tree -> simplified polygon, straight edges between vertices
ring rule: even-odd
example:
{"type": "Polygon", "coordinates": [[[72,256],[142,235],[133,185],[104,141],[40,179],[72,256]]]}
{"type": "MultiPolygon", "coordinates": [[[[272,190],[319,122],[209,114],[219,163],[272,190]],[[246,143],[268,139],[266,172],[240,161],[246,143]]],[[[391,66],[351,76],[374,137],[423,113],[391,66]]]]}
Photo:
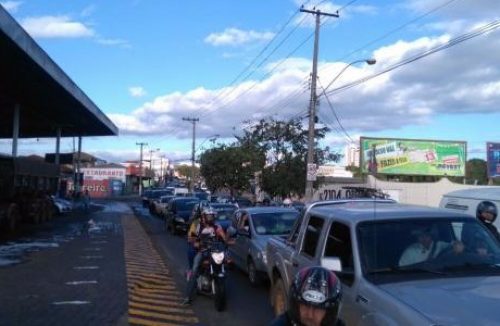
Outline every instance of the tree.
{"type": "MultiPolygon", "coordinates": [[[[308,131],[303,128],[301,120],[297,119],[293,119],[286,121],[282,121],[271,119],[261,119],[257,124],[244,129],[242,137],[236,137],[241,146],[252,146],[260,149],[260,151],[266,154],[267,164],[262,173],[262,189],[269,194],[274,196],[278,195],[285,197],[292,194],[303,195],[305,189],[306,167],[306,163],[308,140],[308,131]]],[[[322,164],[328,161],[338,161],[342,155],[331,151],[329,147],[321,148],[316,142],[314,155],[316,164],[322,164]]],[[[326,127],[315,129],[315,139],[318,140],[324,138],[329,129],[326,127]]]]}
{"type": "MultiPolygon", "coordinates": [[[[180,175],[187,178],[191,178],[191,172],[193,168],[191,165],[180,165],[176,167],[176,170],[179,174],[180,175]]],[[[199,177],[200,171],[199,172],[200,169],[196,166],[194,166],[194,172],[195,180],[199,177]]]]}
{"type": "Polygon", "coordinates": [[[201,154],[200,159],[201,168],[200,172],[205,179],[206,184],[211,191],[219,189],[228,188],[233,196],[237,191],[242,191],[248,189],[250,185],[250,181],[254,176],[255,172],[261,170],[265,162],[265,157],[262,151],[251,144],[242,146],[236,144],[226,145],[222,144],[206,151],[201,154]]]}
{"type": "Polygon", "coordinates": [[[466,166],[466,176],[473,184],[477,180],[477,184],[483,185],[488,183],[487,170],[487,165],[485,160],[479,159],[471,159],[467,161],[466,166]]]}

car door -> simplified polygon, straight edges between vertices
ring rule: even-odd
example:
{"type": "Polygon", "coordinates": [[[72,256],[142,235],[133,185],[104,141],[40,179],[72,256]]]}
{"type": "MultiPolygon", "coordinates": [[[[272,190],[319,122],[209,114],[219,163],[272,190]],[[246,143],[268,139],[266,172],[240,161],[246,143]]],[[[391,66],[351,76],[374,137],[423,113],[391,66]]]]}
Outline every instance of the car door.
{"type": "Polygon", "coordinates": [[[292,255],[291,259],[285,262],[289,278],[293,278],[299,270],[305,267],[317,265],[317,253],[322,247],[320,245],[323,231],[325,227],[325,222],[324,218],[316,216],[310,216],[305,229],[303,231],[302,240],[299,250],[292,255]]]}
{"type": "Polygon", "coordinates": [[[342,267],[342,272],[336,272],[337,277],[339,278],[342,284],[343,294],[342,318],[347,325],[356,325],[360,323],[361,314],[359,309],[358,288],[358,283],[355,274],[354,260],[352,240],[350,227],[346,224],[338,221],[333,221],[330,226],[326,235],[326,239],[322,257],[329,258],[336,257],[340,259],[342,267]]]}
{"type": "Polygon", "coordinates": [[[231,251],[233,255],[233,258],[238,266],[243,269],[247,268],[246,267],[246,254],[248,251],[248,245],[248,241],[250,241],[251,234],[249,220],[250,218],[248,212],[244,211],[239,211],[239,217],[236,225],[237,233],[234,245],[230,246],[232,247],[231,251]]]}

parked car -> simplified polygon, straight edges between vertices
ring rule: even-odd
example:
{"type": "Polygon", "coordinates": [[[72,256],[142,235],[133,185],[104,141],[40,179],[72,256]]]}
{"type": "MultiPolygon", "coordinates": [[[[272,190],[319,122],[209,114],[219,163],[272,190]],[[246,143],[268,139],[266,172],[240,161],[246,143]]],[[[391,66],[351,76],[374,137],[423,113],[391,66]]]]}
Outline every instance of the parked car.
{"type": "Polygon", "coordinates": [[[71,202],[65,199],[59,197],[51,196],[51,197],[53,204],[54,212],[59,215],[71,212],[73,207],[71,202]]]}
{"type": "Polygon", "coordinates": [[[253,202],[247,198],[243,197],[237,197],[235,200],[235,201],[239,208],[243,208],[252,207],[254,206],[253,202]]]}
{"type": "Polygon", "coordinates": [[[187,232],[189,224],[189,219],[193,210],[194,206],[199,203],[199,199],[195,197],[175,197],[169,201],[168,206],[167,216],[165,217],[166,229],[170,231],[174,235],[180,232],[187,232]]]}
{"type": "Polygon", "coordinates": [[[236,232],[235,244],[229,247],[231,255],[236,266],[247,272],[250,283],[254,286],[258,285],[266,276],[266,248],[267,242],[271,236],[285,236],[289,233],[299,214],[294,208],[274,207],[253,207],[239,210],[234,214],[237,217],[235,222],[236,232]]]}
{"type": "Polygon", "coordinates": [[[500,245],[480,222],[470,216],[441,209],[406,205],[380,199],[348,200],[315,203],[308,207],[291,232],[287,239],[275,237],[269,240],[267,248],[267,271],[271,281],[271,300],[276,314],[286,309],[289,285],[297,271],[306,266],[321,265],[336,272],[343,284],[343,299],[340,317],[349,325],[495,325],[500,319],[498,306],[500,283],[500,245]]]}

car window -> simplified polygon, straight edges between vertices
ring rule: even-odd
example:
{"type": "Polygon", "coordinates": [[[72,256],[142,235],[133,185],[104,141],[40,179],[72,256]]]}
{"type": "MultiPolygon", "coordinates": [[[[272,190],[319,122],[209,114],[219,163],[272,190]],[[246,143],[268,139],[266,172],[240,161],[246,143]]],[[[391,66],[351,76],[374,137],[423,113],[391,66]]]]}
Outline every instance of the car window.
{"type": "Polygon", "coordinates": [[[270,213],[264,213],[252,214],[252,220],[254,228],[257,234],[264,235],[285,235],[289,233],[294,223],[298,216],[298,212],[274,212],[270,213]]]}
{"type": "MultiPolygon", "coordinates": [[[[339,222],[333,222],[330,228],[325,246],[324,257],[337,257],[340,259],[342,266],[342,271],[351,273],[354,272],[354,267],[352,245],[350,230],[349,226],[339,222]]],[[[343,277],[345,274],[340,273],[339,276],[342,281],[351,286],[354,280],[352,274],[347,277],[343,277]]]]}
{"type": "Polygon", "coordinates": [[[300,226],[301,226],[304,215],[302,214],[300,214],[300,215],[295,222],[295,223],[292,228],[292,230],[288,239],[289,242],[291,243],[296,244],[298,236],[300,232],[300,226]]]}
{"type": "Polygon", "coordinates": [[[249,231],[249,222],[248,213],[244,212],[242,212],[240,217],[238,221],[238,229],[244,229],[248,231],[249,231]]]}
{"type": "Polygon", "coordinates": [[[311,216],[308,223],[305,233],[301,252],[311,257],[314,257],[318,244],[322,229],[324,224],[324,220],[322,218],[311,216]]]}

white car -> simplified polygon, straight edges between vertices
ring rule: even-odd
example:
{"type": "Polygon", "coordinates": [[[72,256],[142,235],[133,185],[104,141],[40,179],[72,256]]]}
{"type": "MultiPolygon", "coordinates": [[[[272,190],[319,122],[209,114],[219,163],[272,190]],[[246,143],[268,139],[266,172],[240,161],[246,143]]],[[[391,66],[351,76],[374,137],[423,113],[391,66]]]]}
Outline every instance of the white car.
{"type": "Polygon", "coordinates": [[[60,198],[52,196],[53,203],[54,205],[54,209],[57,215],[58,214],[62,214],[72,212],[72,204],[70,201],[60,198]]]}

